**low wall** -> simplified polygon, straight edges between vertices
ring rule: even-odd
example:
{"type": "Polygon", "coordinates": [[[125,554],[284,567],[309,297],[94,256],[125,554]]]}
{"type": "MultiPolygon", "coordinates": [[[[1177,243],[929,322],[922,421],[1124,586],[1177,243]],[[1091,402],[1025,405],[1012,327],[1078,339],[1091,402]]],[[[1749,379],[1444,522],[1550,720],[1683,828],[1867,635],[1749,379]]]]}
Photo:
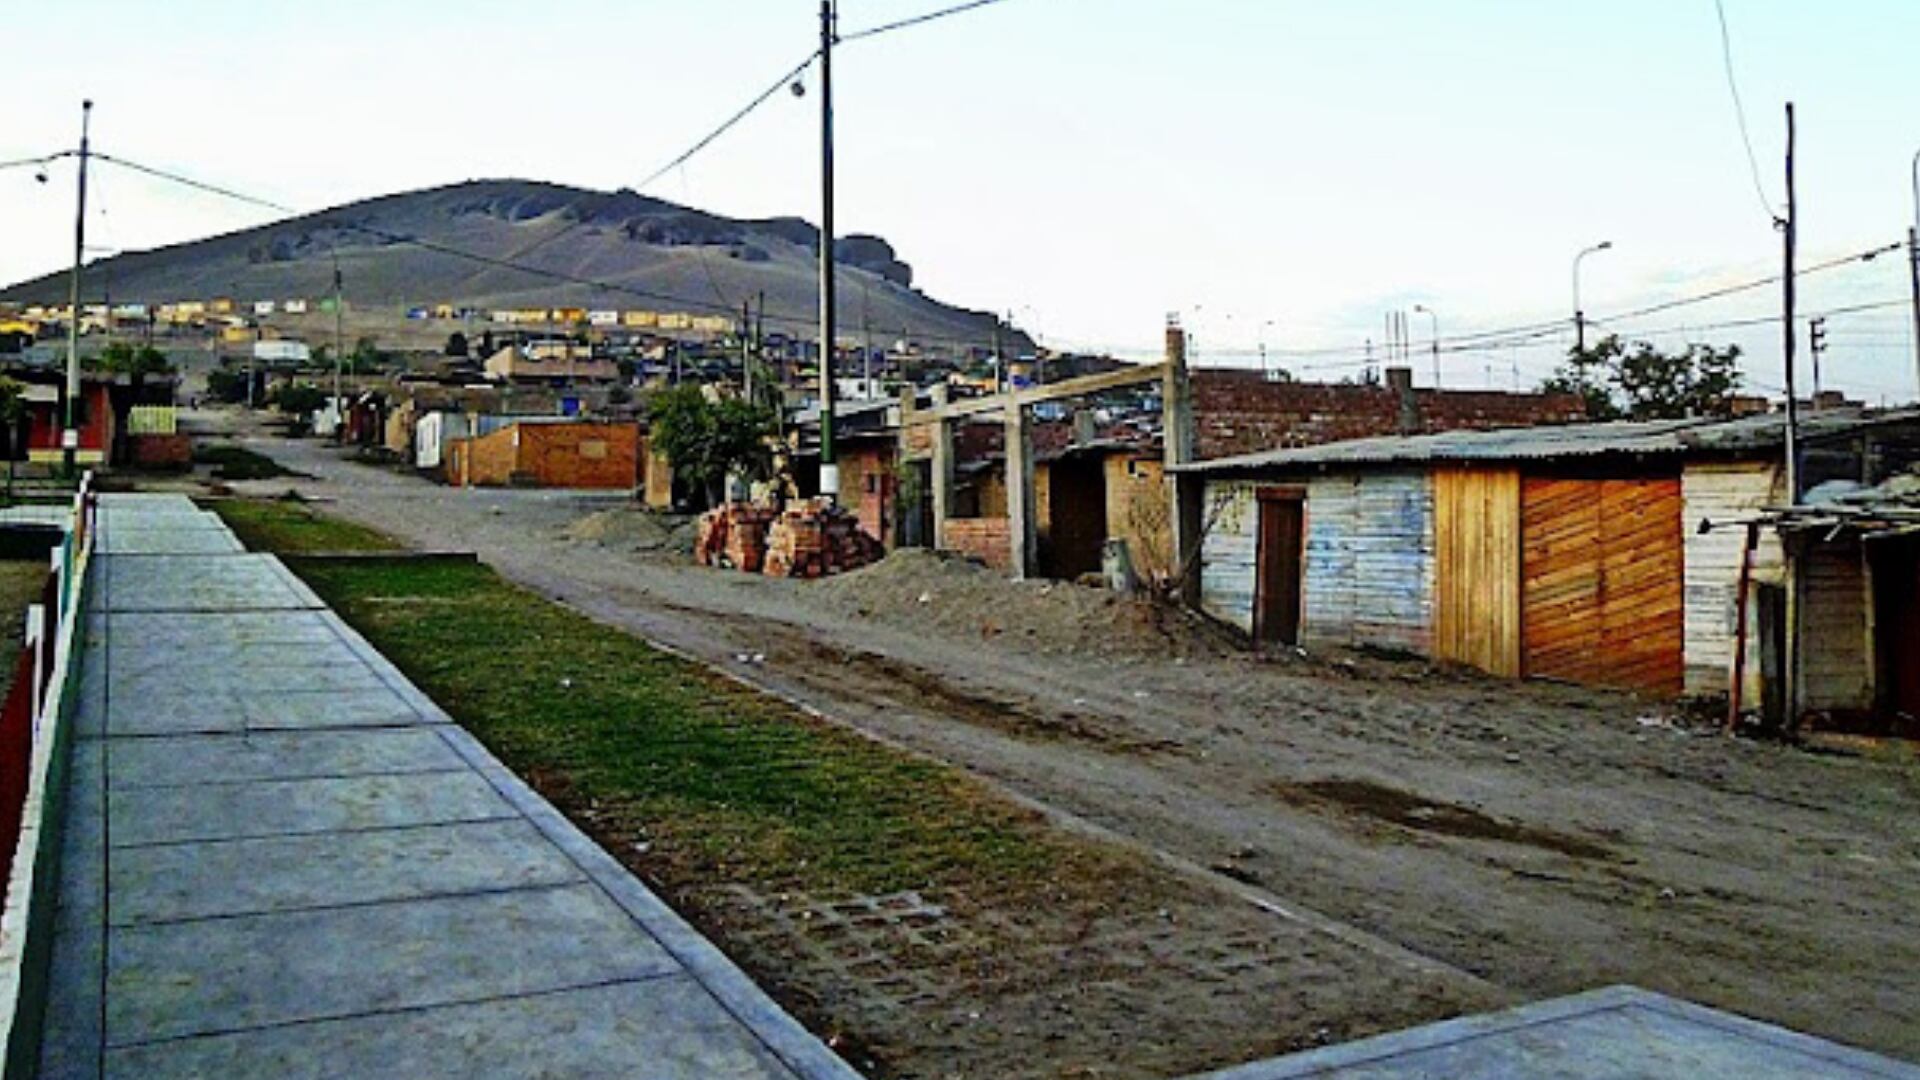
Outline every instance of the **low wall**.
{"type": "Polygon", "coordinates": [[[940,547],[945,550],[979,559],[994,569],[1006,571],[1011,569],[1010,534],[1008,519],[1004,517],[950,518],[944,523],[940,547]]]}

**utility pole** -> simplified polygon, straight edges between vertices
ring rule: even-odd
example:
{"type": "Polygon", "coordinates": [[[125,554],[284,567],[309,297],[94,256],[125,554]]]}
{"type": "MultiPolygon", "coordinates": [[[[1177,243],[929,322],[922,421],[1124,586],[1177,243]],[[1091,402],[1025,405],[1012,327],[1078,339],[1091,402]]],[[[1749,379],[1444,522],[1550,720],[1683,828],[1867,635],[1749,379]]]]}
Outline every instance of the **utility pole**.
{"type": "Polygon", "coordinates": [[[752,406],[754,399],[751,341],[750,333],[751,323],[751,310],[749,301],[743,300],[742,307],[742,318],[739,331],[743,376],[743,396],[748,404],[752,406]]]}
{"type": "Polygon", "coordinates": [[[69,289],[70,303],[68,334],[68,358],[62,444],[63,465],[66,475],[73,476],[79,439],[76,407],[80,394],[80,366],[78,354],[81,316],[80,305],[81,276],[84,253],[87,168],[90,150],[90,116],[92,101],[83,100],[83,119],[79,155],[74,257],[69,289]]]}
{"type": "Polygon", "coordinates": [[[1429,317],[1431,325],[1431,339],[1430,346],[1435,390],[1441,389],[1441,366],[1439,344],[1439,327],[1437,314],[1430,306],[1415,304],[1413,310],[1418,313],[1424,313],[1429,317]]]}
{"type": "Polygon", "coordinates": [[[820,400],[820,495],[837,500],[839,484],[834,435],[834,354],[836,335],[834,256],[834,188],[831,61],[831,52],[836,34],[835,0],[820,0],[821,139],[821,184],[822,210],[819,243],[820,339],[819,378],[820,400]]]}
{"type": "Polygon", "coordinates": [[[1790,505],[1799,505],[1800,499],[1797,420],[1798,408],[1795,373],[1796,359],[1795,297],[1796,211],[1794,172],[1795,128],[1793,106],[1790,101],[1786,106],[1787,138],[1785,165],[1787,204],[1785,218],[1779,222],[1783,237],[1784,264],[1783,277],[1783,320],[1784,382],[1786,395],[1785,472],[1790,505]]]}
{"type": "Polygon", "coordinates": [[[334,339],[335,365],[333,385],[333,399],[336,443],[344,441],[344,410],[341,399],[342,389],[342,368],[344,363],[342,295],[343,291],[343,280],[335,251],[333,255],[333,304],[335,319],[334,339]]]}
{"type": "MultiPolygon", "coordinates": [[[[1797,208],[1794,178],[1795,129],[1793,103],[1785,104],[1787,129],[1785,171],[1787,205],[1785,217],[1779,223],[1783,236],[1783,343],[1786,393],[1785,474],[1790,506],[1799,506],[1801,498],[1798,435],[1798,408],[1795,375],[1796,350],[1795,297],[1796,214],[1797,208]]],[[[1799,559],[1793,558],[1789,547],[1787,637],[1783,698],[1787,730],[1798,732],[1802,689],[1801,648],[1803,574],[1799,559]]]]}

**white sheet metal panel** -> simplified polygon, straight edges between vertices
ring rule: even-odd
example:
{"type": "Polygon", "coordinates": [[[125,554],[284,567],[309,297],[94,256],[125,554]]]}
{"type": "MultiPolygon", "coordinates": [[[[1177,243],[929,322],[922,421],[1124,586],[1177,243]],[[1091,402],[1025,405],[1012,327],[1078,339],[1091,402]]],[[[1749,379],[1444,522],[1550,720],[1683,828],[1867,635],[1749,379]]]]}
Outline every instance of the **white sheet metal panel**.
{"type": "Polygon", "coordinates": [[[1249,481],[1221,481],[1209,479],[1205,485],[1201,512],[1212,522],[1202,538],[1200,594],[1201,610],[1207,614],[1252,634],[1257,550],[1258,510],[1255,495],[1258,485],[1249,481]]]}
{"type": "Polygon", "coordinates": [[[1306,621],[1302,633],[1307,640],[1346,645],[1373,645],[1425,654],[1430,649],[1433,595],[1432,487],[1425,471],[1370,473],[1314,479],[1307,487],[1306,621]]]}
{"type": "MultiPolygon", "coordinates": [[[[1718,694],[1728,690],[1736,629],[1738,582],[1746,529],[1737,525],[1718,528],[1703,535],[1698,531],[1702,519],[1724,524],[1753,516],[1765,507],[1785,501],[1779,467],[1771,462],[1707,463],[1689,465],[1682,473],[1684,578],[1685,691],[1690,694],[1718,694]]],[[[1752,575],[1753,582],[1780,584],[1783,580],[1783,555],[1777,532],[1767,528],[1760,533],[1752,575]]],[[[1756,703],[1762,690],[1757,606],[1749,595],[1748,650],[1743,699],[1756,703]]]]}

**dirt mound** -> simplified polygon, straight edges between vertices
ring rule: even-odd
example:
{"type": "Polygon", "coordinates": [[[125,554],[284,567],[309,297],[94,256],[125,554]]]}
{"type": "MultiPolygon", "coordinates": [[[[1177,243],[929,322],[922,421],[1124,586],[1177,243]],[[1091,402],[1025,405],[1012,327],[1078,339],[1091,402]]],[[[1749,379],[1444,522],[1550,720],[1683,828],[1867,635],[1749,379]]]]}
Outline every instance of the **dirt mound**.
{"type": "Polygon", "coordinates": [[[628,507],[615,507],[586,514],[561,530],[564,537],[571,541],[645,553],[690,555],[694,544],[694,530],[691,518],[628,507]]]}
{"type": "Polygon", "coordinates": [[[899,549],[872,566],[824,580],[817,587],[821,596],[856,615],[917,627],[929,627],[955,635],[1010,643],[1045,654],[1181,657],[1222,654],[1232,650],[1222,631],[1195,615],[1144,600],[1124,598],[1103,589],[1064,582],[1014,581],[966,559],[919,549],[899,549]]]}

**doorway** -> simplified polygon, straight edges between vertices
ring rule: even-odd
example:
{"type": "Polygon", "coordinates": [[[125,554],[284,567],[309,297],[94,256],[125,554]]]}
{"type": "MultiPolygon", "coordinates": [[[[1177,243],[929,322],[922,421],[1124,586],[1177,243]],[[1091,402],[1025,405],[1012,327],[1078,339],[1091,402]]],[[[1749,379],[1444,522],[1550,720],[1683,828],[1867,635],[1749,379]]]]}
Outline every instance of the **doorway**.
{"type": "Polygon", "coordinates": [[[1257,539],[1254,635],[1256,642],[1295,645],[1299,643],[1304,542],[1304,490],[1297,488],[1262,489],[1258,494],[1258,535],[1257,539]]]}

